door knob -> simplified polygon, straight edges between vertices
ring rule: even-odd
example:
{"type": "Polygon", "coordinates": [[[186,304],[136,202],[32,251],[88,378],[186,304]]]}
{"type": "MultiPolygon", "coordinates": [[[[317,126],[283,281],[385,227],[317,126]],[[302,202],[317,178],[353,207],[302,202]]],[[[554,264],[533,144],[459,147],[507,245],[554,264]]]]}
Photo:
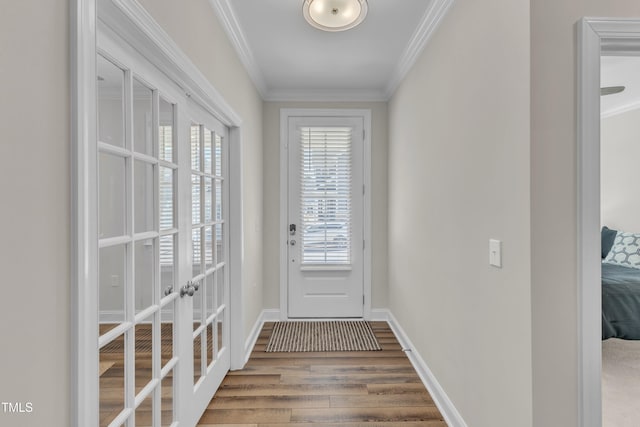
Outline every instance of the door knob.
{"type": "Polygon", "coordinates": [[[295,246],[296,242],[296,240],[292,239],[290,241],[290,245],[293,246],[295,246]]]}
{"type": "Polygon", "coordinates": [[[194,285],[190,280],[186,285],[181,288],[180,292],[180,296],[183,297],[186,295],[193,296],[196,290],[198,290],[199,286],[198,284],[194,285]]]}

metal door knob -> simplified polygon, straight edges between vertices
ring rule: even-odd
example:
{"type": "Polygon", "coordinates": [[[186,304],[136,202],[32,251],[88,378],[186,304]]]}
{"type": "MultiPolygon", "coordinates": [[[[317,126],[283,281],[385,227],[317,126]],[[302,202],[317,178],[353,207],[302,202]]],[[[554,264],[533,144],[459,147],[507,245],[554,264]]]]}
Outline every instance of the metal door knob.
{"type": "Polygon", "coordinates": [[[191,296],[193,296],[195,292],[199,290],[200,284],[189,281],[186,285],[181,288],[180,292],[180,296],[183,297],[186,295],[191,296]]]}
{"type": "Polygon", "coordinates": [[[292,239],[291,241],[290,239],[290,244],[291,246],[295,246],[296,244],[296,240],[292,239]]]}

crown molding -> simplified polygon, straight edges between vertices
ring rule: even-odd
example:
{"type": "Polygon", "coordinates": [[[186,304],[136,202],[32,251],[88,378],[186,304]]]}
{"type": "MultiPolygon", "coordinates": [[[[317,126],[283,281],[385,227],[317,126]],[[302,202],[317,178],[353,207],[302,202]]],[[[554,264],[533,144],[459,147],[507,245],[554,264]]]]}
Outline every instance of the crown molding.
{"type": "Polygon", "coordinates": [[[311,102],[372,102],[387,101],[384,91],[368,90],[291,90],[284,89],[282,90],[271,90],[263,97],[264,101],[273,102],[285,102],[289,101],[302,102],[306,101],[311,102]]]}
{"type": "Polygon", "coordinates": [[[248,44],[238,21],[228,0],[209,0],[231,43],[238,55],[240,60],[244,66],[262,98],[264,99],[268,92],[266,83],[262,74],[255,60],[252,50],[248,44]]]}
{"type": "Polygon", "coordinates": [[[430,6],[425,13],[417,29],[406,48],[385,90],[386,99],[390,99],[393,95],[400,84],[415,63],[418,57],[452,5],[455,0],[433,0],[430,6]]]}

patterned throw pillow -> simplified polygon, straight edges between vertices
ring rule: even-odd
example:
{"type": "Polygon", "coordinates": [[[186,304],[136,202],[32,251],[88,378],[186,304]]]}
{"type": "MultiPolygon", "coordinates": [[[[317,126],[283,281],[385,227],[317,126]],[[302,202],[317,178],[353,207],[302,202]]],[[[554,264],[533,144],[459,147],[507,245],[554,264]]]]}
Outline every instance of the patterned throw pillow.
{"type": "Polygon", "coordinates": [[[605,263],[619,265],[633,268],[640,269],[640,234],[627,233],[618,231],[613,246],[604,261],[605,263]]]}

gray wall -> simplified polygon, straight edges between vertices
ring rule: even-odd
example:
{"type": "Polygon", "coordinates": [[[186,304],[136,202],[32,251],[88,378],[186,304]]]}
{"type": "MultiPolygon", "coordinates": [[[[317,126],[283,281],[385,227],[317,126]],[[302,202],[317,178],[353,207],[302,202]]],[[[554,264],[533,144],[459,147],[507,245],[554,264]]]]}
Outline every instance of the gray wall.
{"type": "Polygon", "coordinates": [[[56,427],[69,427],[70,329],[70,203],[69,48],[69,9],[67,0],[29,1],[3,2],[0,8],[0,157],[0,193],[3,198],[0,219],[3,224],[1,258],[3,296],[0,300],[2,351],[0,367],[0,401],[33,402],[33,414],[8,415],[0,411],[0,425],[21,426],[46,425],[56,427]]]}
{"type": "Polygon", "coordinates": [[[531,383],[531,354],[529,198],[529,1],[491,0],[487,2],[455,2],[439,28],[389,103],[389,294],[390,308],[469,427],[524,427],[532,425],[531,383]],[[502,240],[503,268],[489,266],[489,238],[502,240]]]}
{"type": "Polygon", "coordinates": [[[614,229],[629,232],[640,233],[640,195],[638,191],[638,165],[640,161],[640,109],[637,109],[606,118],[601,120],[601,224],[614,229]]]}
{"type": "Polygon", "coordinates": [[[388,133],[387,124],[388,116],[386,102],[326,103],[278,102],[265,102],[263,113],[264,141],[265,146],[263,163],[264,173],[263,189],[264,195],[264,275],[265,279],[264,304],[265,308],[277,309],[280,305],[279,295],[280,277],[279,225],[280,209],[280,108],[349,108],[370,109],[372,113],[372,133],[371,137],[372,151],[372,164],[371,168],[372,182],[371,196],[372,200],[372,308],[388,308],[387,290],[387,202],[388,198],[387,179],[387,153],[388,133]]]}

